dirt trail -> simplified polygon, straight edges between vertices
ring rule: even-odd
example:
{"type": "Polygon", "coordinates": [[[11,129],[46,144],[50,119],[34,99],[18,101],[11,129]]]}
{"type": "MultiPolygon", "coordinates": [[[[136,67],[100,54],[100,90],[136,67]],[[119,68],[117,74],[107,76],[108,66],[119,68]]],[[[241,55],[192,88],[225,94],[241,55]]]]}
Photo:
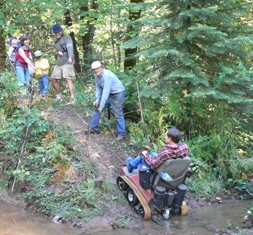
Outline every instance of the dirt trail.
{"type": "MultiPolygon", "coordinates": [[[[65,124],[71,127],[73,138],[76,139],[76,145],[80,151],[80,158],[87,159],[95,164],[98,175],[98,179],[109,182],[117,187],[116,184],[116,179],[120,171],[120,167],[124,164],[126,156],[125,149],[126,142],[117,142],[115,138],[111,132],[116,130],[112,127],[112,130],[105,130],[106,134],[103,133],[98,135],[94,134],[87,135],[84,131],[88,129],[89,121],[82,111],[70,106],[62,106],[52,117],[56,122],[67,123],[65,124]]],[[[123,217],[131,218],[126,227],[139,230],[141,228],[145,231],[141,218],[133,211],[132,211],[127,202],[123,205],[113,201],[109,205],[105,205],[104,215],[94,219],[85,225],[86,228],[92,226],[101,227],[105,227],[109,230],[113,228],[116,222],[123,217]]]]}
{"type": "Polygon", "coordinates": [[[54,114],[53,117],[57,122],[65,123],[71,127],[73,137],[76,141],[76,146],[80,149],[81,153],[81,158],[87,158],[91,161],[95,163],[100,177],[102,177],[111,183],[115,184],[116,178],[118,174],[120,168],[124,163],[125,155],[125,151],[124,147],[125,143],[121,142],[117,142],[112,133],[104,134],[93,134],[87,135],[84,131],[88,129],[89,121],[83,114],[74,107],[70,106],[62,106],[57,113],[54,114]]]}

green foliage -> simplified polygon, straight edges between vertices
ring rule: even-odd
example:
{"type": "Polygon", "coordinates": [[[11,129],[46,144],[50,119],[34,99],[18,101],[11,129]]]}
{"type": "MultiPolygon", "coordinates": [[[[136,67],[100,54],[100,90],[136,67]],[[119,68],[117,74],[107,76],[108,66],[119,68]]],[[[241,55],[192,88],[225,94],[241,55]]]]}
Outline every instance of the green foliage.
{"type": "Polygon", "coordinates": [[[171,126],[171,123],[166,121],[168,118],[168,108],[165,106],[161,106],[160,110],[159,108],[161,104],[159,102],[153,103],[155,102],[151,102],[147,99],[142,99],[143,115],[144,123],[141,122],[133,124],[129,126],[129,129],[131,133],[131,141],[134,145],[138,145],[142,144],[142,146],[149,145],[153,145],[154,150],[155,149],[160,148],[163,146],[164,136],[165,131],[171,126]]]}
{"type": "Polygon", "coordinates": [[[226,183],[228,188],[231,189],[236,190],[238,193],[240,198],[243,199],[251,198],[253,194],[252,185],[250,182],[240,179],[235,179],[229,178],[226,183]]]}
{"type": "Polygon", "coordinates": [[[16,97],[18,93],[19,95],[19,90],[17,84],[17,78],[16,78],[14,73],[12,72],[7,72],[0,74],[0,85],[1,83],[0,90],[0,108],[4,110],[4,114],[7,116],[12,114],[17,108],[17,99],[16,97]]]}
{"type": "MultiPolygon", "coordinates": [[[[248,153],[240,150],[238,140],[243,134],[243,132],[241,132],[230,130],[230,132],[224,129],[224,132],[217,133],[211,132],[209,137],[205,136],[200,136],[193,139],[189,144],[191,147],[191,152],[193,156],[197,159],[197,163],[204,161],[208,164],[208,169],[212,168],[214,172],[216,172],[217,176],[221,176],[225,179],[229,178],[229,177],[245,179],[252,177],[252,159],[250,156],[250,152],[248,153]]],[[[248,148],[251,144],[247,144],[248,148]]]]}
{"type": "MultiPolygon", "coordinates": [[[[66,182],[62,183],[57,187],[50,184],[51,177],[54,173],[53,171],[46,168],[39,168],[44,170],[40,172],[34,172],[27,177],[27,182],[32,189],[22,194],[23,196],[28,202],[32,202],[31,207],[39,213],[48,215],[61,213],[63,218],[66,219],[72,217],[77,217],[83,221],[87,221],[96,216],[102,214],[104,205],[99,203],[99,202],[103,201],[104,203],[112,199],[106,196],[109,192],[112,197],[116,194],[109,183],[104,182],[101,188],[95,186],[93,180],[81,181],[75,182],[74,186],[71,182],[66,182]],[[63,192],[59,194],[57,192],[58,187],[62,188],[63,192]]],[[[80,170],[84,170],[81,167],[80,170]]]]}
{"type": "MultiPolygon", "coordinates": [[[[155,99],[154,103],[165,99],[173,101],[178,110],[169,110],[170,114],[181,117],[180,124],[176,124],[184,129],[198,125],[198,131],[208,134],[209,128],[213,128],[212,124],[218,123],[217,116],[211,116],[214,112],[225,110],[231,119],[242,113],[241,105],[248,103],[252,111],[252,94],[249,89],[252,82],[252,72],[249,61],[249,55],[252,42],[252,27],[248,26],[246,22],[240,20],[245,15],[248,4],[240,4],[230,11],[224,10],[229,6],[239,4],[233,0],[225,2],[205,3],[198,1],[193,4],[188,1],[181,1],[174,5],[171,1],[157,2],[150,6],[149,10],[158,13],[154,16],[148,17],[148,13],[141,19],[134,23],[143,25],[143,31],[141,35],[124,43],[123,48],[132,48],[139,45],[140,51],[136,55],[141,61],[142,66],[145,66],[145,71],[141,70],[137,75],[143,89],[142,96],[155,99]],[[206,123],[211,125],[206,129],[206,123]],[[159,10],[165,8],[170,10],[159,10]]],[[[250,108],[242,111],[250,113],[250,108]]]]}
{"type": "Polygon", "coordinates": [[[250,211],[252,215],[253,213],[253,206],[251,204],[250,211]]]}
{"type": "Polygon", "coordinates": [[[40,111],[35,108],[31,109],[26,108],[23,110],[16,110],[11,117],[6,120],[2,123],[2,127],[4,127],[0,130],[0,134],[2,137],[2,144],[3,144],[2,148],[9,154],[13,154],[18,152],[21,145],[22,141],[24,141],[24,135],[27,128],[31,128],[30,137],[33,141],[33,144],[28,147],[29,149],[33,150],[33,146],[38,145],[41,139],[47,132],[48,128],[52,127],[50,123],[44,120],[41,116],[40,111]]]}
{"type": "Polygon", "coordinates": [[[207,163],[202,160],[200,160],[192,156],[190,156],[192,161],[190,166],[194,174],[195,178],[202,180],[202,179],[206,177],[206,175],[209,175],[211,170],[210,166],[207,163]]]}
{"type": "Polygon", "coordinates": [[[220,194],[224,194],[224,190],[225,186],[223,179],[217,179],[214,175],[210,174],[209,174],[202,178],[191,178],[187,179],[187,184],[188,190],[194,192],[194,194],[197,199],[201,199],[204,200],[212,198],[212,197],[220,194]]]}

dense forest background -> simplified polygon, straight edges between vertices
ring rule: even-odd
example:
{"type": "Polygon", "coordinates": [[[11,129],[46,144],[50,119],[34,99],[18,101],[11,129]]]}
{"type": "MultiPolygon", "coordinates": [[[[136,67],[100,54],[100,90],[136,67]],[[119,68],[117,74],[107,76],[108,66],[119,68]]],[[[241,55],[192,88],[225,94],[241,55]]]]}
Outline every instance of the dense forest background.
{"type": "MultiPolygon", "coordinates": [[[[6,73],[6,52],[8,48],[8,41],[11,36],[19,36],[26,32],[30,35],[32,42],[31,48],[32,52],[38,49],[49,59],[52,68],[55,62],[53,53],[54,36],[51,31],[52,24],[59,23],[64,27],[64,32],[70,35],[74,41],[77,78],[76,83],[80,83],[84,93],[87,84],[92,83],[91,61],[100,60],[119,76],[126,87],[127,95],[125,114],[128,121],[127,129],[131,140],[135,145],[149,145],[156,149],[162,146],[164,130],[173,125],[183,131],[185,141],[190,145],[193,168],[200,181],[192,186],[199,189],[213,178],[217,184],[209,187],[211,193],[217,187],[236,187],[241,190],[248,190],[247,183],[253,176],[253,160],[252,156],[253,144],[252,124],[253,92],[252,50],[253,46],[253,2],[246,0],[193,0],[162,0],[158,1],[128,0],[17,0],[10,1],[2,0],[0,4],[0,71],[2,75],[6,73]]],[[[7,104],[9,89],[0,93],[0,106],[11,117],[14,111],[7,104]]],[[[12,149],[5,146],[6,153],[12,149]]],[[[6,140],[2,139],[2,146],[6,140]]]]}

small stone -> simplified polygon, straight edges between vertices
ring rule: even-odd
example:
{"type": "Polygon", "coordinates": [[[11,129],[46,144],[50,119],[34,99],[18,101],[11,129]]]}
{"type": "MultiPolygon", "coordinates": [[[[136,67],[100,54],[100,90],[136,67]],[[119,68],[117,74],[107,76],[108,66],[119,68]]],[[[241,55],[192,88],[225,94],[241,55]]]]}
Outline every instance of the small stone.
{"type": "Polygon", "coordinates": [[[222,203],[222,198],[220,197],[216,197],[216,200],[220,203],[222,203]]]}

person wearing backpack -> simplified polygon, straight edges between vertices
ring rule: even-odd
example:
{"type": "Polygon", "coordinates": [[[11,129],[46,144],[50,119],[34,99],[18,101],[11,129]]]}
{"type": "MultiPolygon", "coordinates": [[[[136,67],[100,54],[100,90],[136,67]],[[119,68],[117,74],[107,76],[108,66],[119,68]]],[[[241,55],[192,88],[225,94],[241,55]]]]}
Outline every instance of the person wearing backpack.
{"type": "Polygon", "coordinates": [[[20,86],[21,90],[20,98],[23,99],[26,97],[27,89],[28,86],[29,88],[29,82],[31,78],[30,72],[29,71],[28,66],[35,70],[35,67],[32,62],[32,57],[29,48],[30,44],[30,40],[29,35],[25,34],[20,37],[20,45],[17,47],[16,52],[16,60],[15,65],[16,73],[18,80],[18,86],[20,86]]]}
{"type": "Polygon", "coordinates": [[[7,53],[9,62],[11,63],[13,67],[15,66],[16,58],[16,49],[18,45],[18,41],[17,37],[12,37],[9,42],[9,49],[7,53]]]}
{"type": "Polygon", "coordinates": [[[48,93],[48,79],[49,67],[49,63],[47,59],[46,58],[42,58],[42,52],[39,50],[38,50],[34,53],[36,61],[35,62],[35,69],[36,67],[35,77],[39,79],[39,85],[38,87],[39,93],[43,99],[48,93]]]}
{"type": "Polygon", "coordinates": [[[64,34],[62,27],[58,24],[54,24],[52,27],[52,31],[55,36],[56,39],[54,43],[55,50],[54,53],[57,60],[56,65],[55,65],[52,73],[51,76],[52,83],[56,92],[56,100],[61,101],[62,101],[61,91],[59,81],[63,78],[66,82],[69,90],[70,96],[70,101],[66,104],[74,104],[76,101],[74,94],[74,91],[73,80],[75,76],[74,65],[74,59],[73,42],[70,36],[66,34],[64,34]]]}

